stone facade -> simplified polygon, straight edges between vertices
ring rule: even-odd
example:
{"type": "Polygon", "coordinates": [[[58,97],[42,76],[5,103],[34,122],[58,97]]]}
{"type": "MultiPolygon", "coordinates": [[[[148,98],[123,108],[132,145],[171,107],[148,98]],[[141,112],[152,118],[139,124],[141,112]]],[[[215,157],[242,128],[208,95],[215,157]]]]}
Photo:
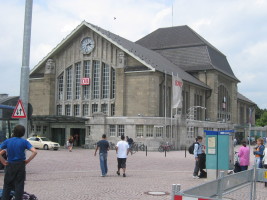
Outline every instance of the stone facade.
{"type": "MultiPolygon", "coordinates": [[[[216,70],[200,71],[191,74],[207,86],[199,85],[184,80],[183,92],[184,104],[183,109],[171,109],[171,99],[172,79],[171,75],[157,70],[149,70],[151,65],[138,57],[138,53],[133,53],[126,51],[120,41],[116,43],[97,29],[99,28],[83,26],[78,28],[50,53],[31,71],[30,88],[30,102],[33,107],[33,115],[38,116],[46,115],[53,116],[72,116],[86,119],[85,123],[68,124],[67,128],[61,121],[48,126],[47,136],[57,138],[52,134],[58,134],[56,128],[65,128],[65,140],[78,129],[85,130],[84,139],[85,144],[91,144],[100,139],[102,134],[106,133],[110,141],[114,142],[118,141],[121,134],[125,134],[137,141],[148,145],[150,150],[155,150],[163,142],[173,143],[177,149],[189,146],[197,135],[203,135],[203,129],[216,130],[234,129],[234,124],[239,124],[240,120],[238,113],[243,105],[248,107],[252,105],[245,101],[241,103],[237,98],[237,81],[216,70]],[[221,101],[219,88],[222,84],[229,96],[227,104],[229,108],[225,113],[226,122],[219,118],[221,101]],[[88,36],[94,41],[94,49],[89,53],[83,53],[81,49],[81,41],[88,36]],[[197,117],[188,121],[188,109],[198,105],[206,110],[195,110],[197,117]],[[85,77],[90,77],[90,85],[85,86],[80,84],[80,80],[85,77]],[[192,127],[190,137],[188,133],[188,127],[192,127]],[[69,131],[73,125],[74,132],[69,131]]],[[[34,128],[39,123],[34,121],[34,128]]]]}

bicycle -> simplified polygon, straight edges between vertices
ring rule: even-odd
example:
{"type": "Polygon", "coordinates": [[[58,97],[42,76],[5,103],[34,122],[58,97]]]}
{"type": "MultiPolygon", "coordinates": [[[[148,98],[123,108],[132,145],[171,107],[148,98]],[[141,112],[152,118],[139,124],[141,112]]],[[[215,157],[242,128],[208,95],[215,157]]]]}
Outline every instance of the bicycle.
{"type": "Polygon", "coordinates": [[[159,146],[158,151],[161,152],[167,151],[168,153],[172,148],[173,150],[173,145],[167,145],[169,144],[163,145],[163,144],[159,146]]]}
{"type": "Polygon", "coordinates": [[[116,147],[115,143],[110,142],[109,147],[110,145],[110,150],[115,150],[116,148],[116,147]]]}
{"type": "Polygon", "coordinates": [[[138,150],[138,144],[136,143],[134,143],[130,145],[129,151],[131,154],[131,155],[137,152],[138,150]]]}

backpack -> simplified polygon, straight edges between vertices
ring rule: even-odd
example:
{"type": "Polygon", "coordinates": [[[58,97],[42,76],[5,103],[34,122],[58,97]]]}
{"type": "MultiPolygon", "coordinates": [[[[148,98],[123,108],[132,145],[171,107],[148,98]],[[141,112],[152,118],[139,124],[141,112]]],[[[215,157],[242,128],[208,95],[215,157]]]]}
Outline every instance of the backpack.
{"type": "Polygon", "coordinates": [[[194,154],[194,152],[195,144],[199,144],[198,145],[200,144],[198,142],[194,142],[188,149],[189,154],[194,154]]]}

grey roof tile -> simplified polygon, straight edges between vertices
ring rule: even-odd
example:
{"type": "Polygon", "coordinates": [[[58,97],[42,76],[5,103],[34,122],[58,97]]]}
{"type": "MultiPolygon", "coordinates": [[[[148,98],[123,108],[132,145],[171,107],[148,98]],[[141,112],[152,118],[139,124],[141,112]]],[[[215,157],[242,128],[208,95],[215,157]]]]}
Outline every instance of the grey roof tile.
{"type": "Polygon", "coordinates": [[[242,101],[248,102],[255,105],[257,104],[255,103],[240,93],[238,91],[237,96],[237,98],[240,100],[244,100],[242,101]]]}
{"type": "Polygon", "coordinates": [[[234,74],[226,58],[226,56],[217,49],[202,37],[194,31],[188,26],[176,26],[178,27],[160,28],[135,42],[141,45],[152,50],[156,51],[186,71],[215,69],[229,76],[237,81],[239,81],[234,74]]]}

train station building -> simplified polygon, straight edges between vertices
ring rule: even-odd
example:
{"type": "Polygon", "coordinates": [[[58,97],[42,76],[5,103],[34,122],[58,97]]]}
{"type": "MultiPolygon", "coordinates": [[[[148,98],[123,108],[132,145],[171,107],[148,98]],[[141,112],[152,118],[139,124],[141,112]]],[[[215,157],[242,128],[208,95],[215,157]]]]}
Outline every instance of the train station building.
{"type": "Polygon", "coordinates": [[[203,135],[205,130],[219,130],[236,129],[236,134],[242,137],[246,137],[248,123],[255,123],[254,103],[238,92],[238,86],[239,81],[232,70],[225,55],[188,26],[180,26],[158,29],[135,42],[130,41],[115,34],[84,21],[65,38],[32,69],[30,75],[30,102],[33,108],[32,125],[31,133],[47,136],[63,145],[70,135],[76,135],[79,140],[79,145],[89,147],[101,138],[102,133],[106,133],[110,141],[116,142],[123,133],[136,141],[146,144],[150,150],[157,149],[160,143],[165,142],[172,143],[178,149],[189,146],[197,135],[203,135]],[[182,108],[172,108],[172,76],[179,76],[182,80],[182,108]]]}

